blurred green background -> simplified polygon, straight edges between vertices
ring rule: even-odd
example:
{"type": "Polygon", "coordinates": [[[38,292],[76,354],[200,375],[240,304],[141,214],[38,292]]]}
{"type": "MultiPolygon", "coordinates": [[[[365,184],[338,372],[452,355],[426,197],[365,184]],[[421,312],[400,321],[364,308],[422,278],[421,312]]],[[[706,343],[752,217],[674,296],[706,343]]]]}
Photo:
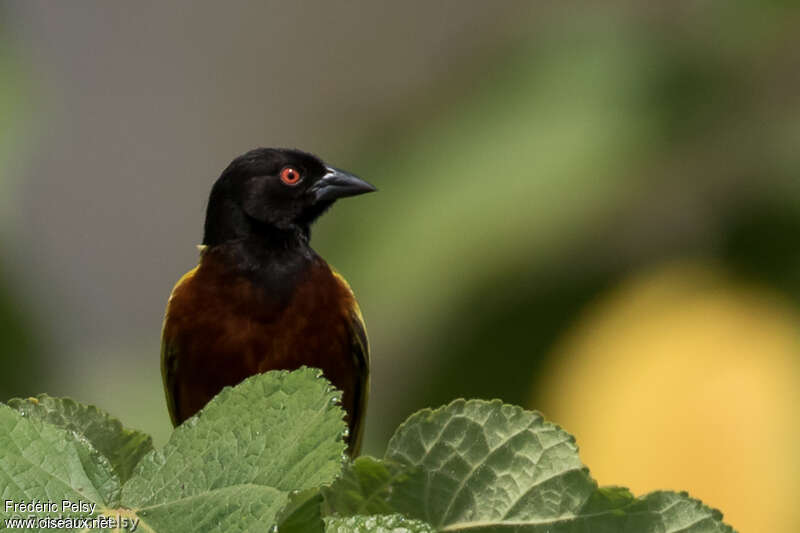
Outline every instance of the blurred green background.
{"type": "Polygon", "coordinates": [[[255,146],[300,146],[377,184],[381,193],[339,204],[315,228],[313,246],[350,280],[364,311],[372,343],[373,385],[365,451],[379,455],[392,431],[412,411],[460,397],[496,397],[542,411],[577,436],[584,459],[601,483],[625,484],[640,492],[662,488],[684,489],[726,512],[729,522],[742,531],[800,531],[796,494],[800,488],[800,423],[794,411],[800,398],[800,11],[793,2],[558,3],[457,1],[385,3],[361,1],[342,3],[314,2],[0,2],[0,397],[48,392],[98,404],[163,443],[171,431],[161,389],[158,358],[162,312],[173,283],[196,262],[206,196],[215,178],[233,157],[255,146]]]}

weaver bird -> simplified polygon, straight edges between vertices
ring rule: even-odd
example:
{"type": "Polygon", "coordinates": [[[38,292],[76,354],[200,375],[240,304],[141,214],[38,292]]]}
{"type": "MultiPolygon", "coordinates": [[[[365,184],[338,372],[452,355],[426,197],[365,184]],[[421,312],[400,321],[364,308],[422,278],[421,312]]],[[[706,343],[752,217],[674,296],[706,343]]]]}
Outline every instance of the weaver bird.
{"type": "Polygon", "coordinates": [[[347,414],[349,455],[356,456],[360,447],[369,386],[369,353],[363,318],[349,285],[310,246],[310,225],[338,199],[376,190],[372,185],[346,172],[327,165],[313,155],[298,150],[258,148],[234,159],[213,185],[208,203],[199,263],[176,283],[167,305],[162,334],[161,366],[168,408],[174,426],[195,414],[225,386],[236,384],[251,375],[277,369],[292,370],[304,365],[318,368],[343,393],[341,403],[347,414]]]}

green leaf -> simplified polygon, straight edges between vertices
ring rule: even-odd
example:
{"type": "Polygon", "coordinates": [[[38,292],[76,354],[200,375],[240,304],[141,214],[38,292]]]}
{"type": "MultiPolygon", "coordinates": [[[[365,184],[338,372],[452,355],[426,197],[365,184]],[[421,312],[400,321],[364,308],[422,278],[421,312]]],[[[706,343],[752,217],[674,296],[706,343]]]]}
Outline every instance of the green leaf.
{"type": "Polygon", "coordinates": [[[326,525],[326,533],[434,533],[434,528],[423,522],[406,518],[401,515],[383,515],[365,516],[359,515],[348,517],[329,517],[325,519],[326,525]]]}
{"type": "Polygon", "coordinates": [[[537,529],[525,529],[525,531],[550,531],[554,533],[578,530],[589,530],[600,533],[734,533],[733,529],[721,522],[722,514],[683,493],[667,492],[654,492],[639,498],[634,498],[627,489],[615,487],[600,488],[590,499],[578,515],[572,519],[556,525],[549,530],[537,529]]]}
{"type": "Polygon", "coordinates": [[[334,391],[318,370],[304,368],[294,372],[270,372],[249,378],[236,387],[225,389],[199,413],[177,428],[163,450],[152,451],[139,462],[132,477],[123,488],[122,503],[136,514],[145,526],[154,531],[263,531],[277,522],[278,513],[289,501],[290,493],[330,483],[340,473],[345,449],[343,413],[336,402],[341,393],[334,391]]]}
{"type": "Polygon", "coordinates": [[[734,528],[722,523],[723,516],[721,512],[706,506],[698,500],[690,498],[686,492],[679,493],[667,491],[657,491],[637,499],[636,503],[632,504],[632,508],[646,507],[648,513],[655,515],[653,522],[656,527],[652,527],[650,531],[663,531],[667,533],[734,533],[734,528]]]}
{"type": "MultiPolygon", "coordinates": [[[[64,500],[99,504],[94,515],[117,503],[119,498],[120,482],[107,458],[96,450],[88,440],[72,432],[19,412],[0,403],[0,486],[3,500],[16,503],[36,501],[60,503],[64,500]]],[[[12,509],[8,513],[4,505],[0,512],[3,519],[18,516],[26,517],[34,513],[12,509]]],[[[40,516],[73,515],[59,508],[37,514],[40,516]]],[[[83,517],[92,513],[81,513],[83,517]]]]}
{"type": "MultiPolygon", "coordinates": [[[[656,492],[637,498],[620,486],[599,488],[579,461],[574,438],[536,413],[497,402],[459,400],[437,410],[424,410],[410,417],[396,432],[383,459],[359,457],[332,483],[346,462],[343,413],[338,404],[339,395],[317,370],[304,368],[294,372],[271,372],[249,378],[235,388],[226,388],[197,415],[176,430],[163,450],[151,450],[138,462],[128,482],[122,485],[117,471],[130,472],[135,456],[151,445],[145,435],[127,430],[104,412],[71,401],[46,397],[12,402],[16,409],[0,404],[0,486],[4,499],[14,502],[54,502],[56,507],[41,511],[3,510],[2,518],[37,516],[122,517],[148,533],[263,531],[277,526],[280,533],[366,532],[429,533],[433,532],[602,533],[732,533],[719,512],[682,493],[656,492]],[[89,510],[71,511],[58,507],[62,500],[98,506],[89,510]]],[[[86,525],[66,525],[67,529],[86,530],[86,525]]]]}
{"type": "Polygon", "coordinates": [[[327,512],[345,515],[364,513],[399,513],[428,523],[440,531],[468,532],[512,531],[520,533],[560,533],[590,531],[594,533],[664,533],[668,532],[719,533],[734,531],[721,522],[722,515],[683,494],[656,492],[637,499],[627,489],[616,487],[599,488],[581,463],[573,437],[535,413],[496,401],[458,400],[443,408],[418,412],[401,425],[390,442],[384,462],[369,458],[359,459],[346,470],[342,478],[325,491],[327,512]]]}
{"type": "Polygon", "coordinates": [[[322,518],[321,507],[323,503],[323,497],[318,488],[314,488],[301,492],[291,494],[289,503],[281,512],[278,518],[278,533],[323,533],[325,529],[325,525],[322,518]]]}
{"type": "Polygon", "coordinates": [[[553,424],[544,421],[541,415],[495,401],[491,402],[458,400],[441,409],[419,411],[400,426],[388,445],[385,458],[421,468],[423,475],[416,476],[396,489],[393,499],[399,510],[410,516],[424,520],[438,527],[481,523],[500,524],[505,523],[524,524],[549,523],[574,516],[597,487],[580,461],[574,438],[553,424]]]}
{"type": "Polygon", "coordinates": [[[361,456],[347,466],[341,477],[334,482],[330,487],[323,489],[325,500],[326,513],[337,513],[347,515],[391,514],[396,511],[390,502],[391,494],[395,486],[406,481],[417,469],[391,461],[383,461],[367,456],[361,456]]]}
{"type": "Polygon", "coordinates": [[[43,394],[33,398],[22,399],[16,398],[9,401],[8,405],[28,417],[41,419],[51,424],[76,433],[91,442],[95,449],[107,458],[122,483],[129,479],[134,467],[144,455],[153,449],[152,440],[149,436],[141,432],[124,428],[118,420],[94,406],[87,406],[67,398],[54,398],[43,394]]]}

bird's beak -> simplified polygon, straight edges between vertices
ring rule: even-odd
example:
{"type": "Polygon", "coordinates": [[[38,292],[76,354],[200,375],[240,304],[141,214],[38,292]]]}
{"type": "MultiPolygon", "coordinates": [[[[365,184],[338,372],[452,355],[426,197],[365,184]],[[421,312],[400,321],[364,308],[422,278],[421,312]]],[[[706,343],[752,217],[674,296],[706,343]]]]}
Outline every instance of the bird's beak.
{"type": "Polygon", "coordinates": [[[327,173],[309,189],[314,196],[314,203],[318,202],[333,201],[337,199],[372,192],[377,190],[374,186],[359,178],[344,171],[331,167],[327,167],[327,173]]]}

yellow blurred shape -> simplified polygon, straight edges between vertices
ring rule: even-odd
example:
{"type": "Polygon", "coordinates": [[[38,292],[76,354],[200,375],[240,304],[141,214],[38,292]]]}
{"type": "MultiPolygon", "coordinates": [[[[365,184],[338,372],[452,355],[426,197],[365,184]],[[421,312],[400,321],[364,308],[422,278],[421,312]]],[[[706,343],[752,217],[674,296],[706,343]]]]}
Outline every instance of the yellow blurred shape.
{"type": "Polygon", "coordinates": [[[724,512],[726,522],[743,532],[797,533],[800,529],[800,415],[800,318],[796,310],[765,289],[736,283],[709,265],[670,265],[627,282],[591,307],[555,349],[553,368],[546,372],[532,404],[577,437],[582,459],[600,484],[628,485],[637,495],[659,489],[683,490],[724,512]]]}

